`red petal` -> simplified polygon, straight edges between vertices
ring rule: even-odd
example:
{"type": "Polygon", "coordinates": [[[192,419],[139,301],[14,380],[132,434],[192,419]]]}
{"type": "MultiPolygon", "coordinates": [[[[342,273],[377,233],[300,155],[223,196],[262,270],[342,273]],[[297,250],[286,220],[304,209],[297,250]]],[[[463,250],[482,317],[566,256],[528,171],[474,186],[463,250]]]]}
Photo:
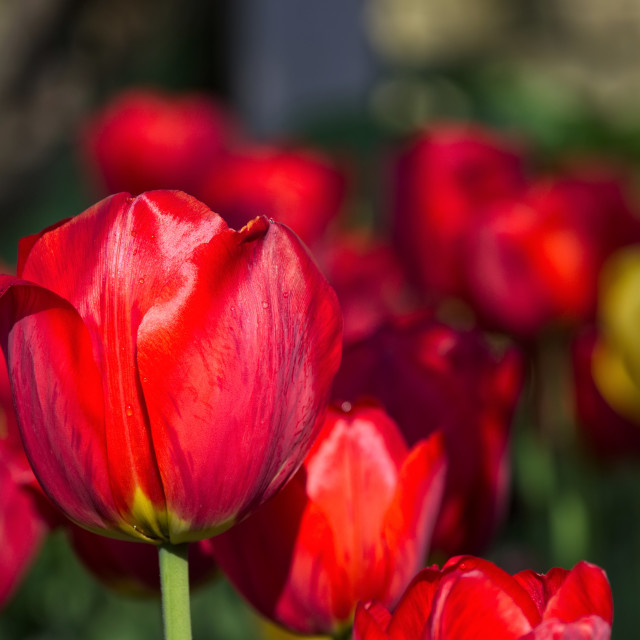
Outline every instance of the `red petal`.
{"type": "Polygon", "coordinates": [[[396,602],[400,594],[423,564],[428,554],[431,537],[439,511],[444,491],[447,463],[444,448],[444,436],[438,431],[428,439],[417,444],[407,458],[401,470],[395,497],[385,517],[383,534],[386,548],[390,550],[391,578],[385,602],[390,605],[396,602]]]}
{"type": "Polygon", "coordinates": [[[87,527],[110,528],[118,517],[111,491],[106,451],[104,413],[101,380],[94,360],[88,332],[77,312],[65,301],[46,290],[12,277],[0,276],[1,312],[11,332],[5,332],[7,359],[24,446],[35,474],[51,499],[73,519],[87,527]]]}
{"type": "Polygon", "coordinates": [[[517,640],[531,629],[531,625],[518,604],[501,586],[480,570],[472,570],[467,572],[452,572],[443,577],[434,600],[429,626],[430,631],[429,640],[517,640]]]}
{"type": "Polygon", "coordinates": [[[429,618],[434,597],[437,591],[442,574],[438,569],[426,568],[418,573],[407,588],[394,612],[387,629],[389,636],[392,640],[406,640],[412,638],[420,639],[423,635],[429,618]]]}
{"type": "MultiPolygon", "coordinates": [[[[254,508],[274,493],[300,465],[321,424],[330,384],[339,362],[341,318],[335,295],[295,236],[283,227],[258,218],[240,232],[222,231],[183,262],[158,303],[146,313],[138,331],[137,357],[156,453],[169,508],[197,529],[220,525],[254,508]]],[[[180,526],[175,523],[174,532],[178,536],[180,526]]]]}
{"type": "Polygon", "coordinates": [[[565,622],[571,622],[592,614],[598,615],[611,625],[613,618],[613,605],[611,589],[605,573],[602,569],[585,561],[581,561],[571,570],[558,590],[549,602],[543,616],[544,619],[555,618],[565,622]]]}
{"type": "Polygon", "coordinates": [[[366,605],[359,603],[356,608],[353,630],[353,640],[389,640],[389,637],[384,630],[388,623],[391,614],[379,603],[373,602],[366,605]]]}
{"type": "Polygon", "coordinates": [[[532,631],[520,640],[610,640],[611,634],[611,625],[598,616],[594,615],[581,618],[577,622],[565,623],[555,619],[545,620],[532,631]]]}

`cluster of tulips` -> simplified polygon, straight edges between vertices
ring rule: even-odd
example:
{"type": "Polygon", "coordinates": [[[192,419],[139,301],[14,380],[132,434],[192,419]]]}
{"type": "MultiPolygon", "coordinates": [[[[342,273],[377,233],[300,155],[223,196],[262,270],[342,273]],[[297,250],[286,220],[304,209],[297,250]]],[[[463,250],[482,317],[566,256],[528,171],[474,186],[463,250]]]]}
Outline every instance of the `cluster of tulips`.
{"type": "Polygon", "coordinates": [[[609,639],[613,615],[611,591],[604,570],[586,562],[541,574],[526,569],[512,575],[481,558],[504,515],[509,492],[511,423],[532,355],[549,332],[563,332],[574,349],[576,408],[590,442],[609,454],[640,450],[640,346],[633,322],[640,305],[640,224],[621,178],[604,165],[580,164],[548,178],[532,175],[520,147],[476,126],[448,124],[425,130],[387,158],[387,219],[376,229],[354,225],[348,214],[353,198],[349,171],[309,148],[256,144],[224,109],[207,97],[138,90],[121,95],[85,125],[80,152],[95,188],[111,194],[84,212],[21,241],[16,275],[0,275],[0,336],[8,370],[0,389],[5,418],[0,431],[0,603],[9,599],[50,527],[64,528],[77,555],[104,583],[133,592],[162,592],[166,639],[189,638],[186,557],[189,550],[191,585],[210,579],[219,568],[258,612],[294,632],[366,639],[609,639]],[[441,568],[427,565],[429,555],[446,560],[441,568]]]}

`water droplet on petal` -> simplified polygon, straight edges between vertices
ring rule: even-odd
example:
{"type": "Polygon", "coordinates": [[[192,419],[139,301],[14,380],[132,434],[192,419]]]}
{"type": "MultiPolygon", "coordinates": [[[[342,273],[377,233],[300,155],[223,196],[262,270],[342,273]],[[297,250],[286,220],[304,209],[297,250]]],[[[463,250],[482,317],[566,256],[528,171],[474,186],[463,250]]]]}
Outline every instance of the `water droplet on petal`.
{"type": "Polygon", "coordinates": [[[289,294],[289,291],[285,291],[283,294],[284,298],[288,298],[289,294]]]}
{"type": "Polygon", "coordinates": [[[345,401],[341,404],[341,410],[346,413],[350,412],[352,409],[352,404],[350,403],[351,402],[345,401]]]}
{"type": "Polygon", "coordinates": [[[268,309],[269,307],[269,303],[265,301],[263,301],[262,304],[263,309],[268,309]]]}
{"type": "Polygon", "coordinates": [[[272,224],[276,223],[274,222],[276,221],[272,218],[269,218],[269,222],[272,224]]]}
{"type": "Polygon", "coordinates": [[[125,409],[126,414],[129,418],[130,417],[133,415],[133,410],[131,405],[127,405],[125,409]]]}
{"type": "Polygon", "coordinates": [[[139,278],[139,284],[143,284],[144,282],[144,278],[139,278]]]}
{"type": "Polygon", "coordinates": [[[148,381],[148,377],[144,376],[142,379],[143,384],[144,383],[147,383],[148,381]]]}

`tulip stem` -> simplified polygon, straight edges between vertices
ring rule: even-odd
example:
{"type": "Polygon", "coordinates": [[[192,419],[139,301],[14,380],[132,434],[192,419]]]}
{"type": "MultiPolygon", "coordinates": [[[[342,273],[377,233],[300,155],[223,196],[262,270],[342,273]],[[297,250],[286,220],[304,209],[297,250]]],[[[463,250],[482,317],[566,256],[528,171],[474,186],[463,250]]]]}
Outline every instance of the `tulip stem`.
{"type": "Polygon", "coordinates": [[[174,545],[170,544],[164,544],[159,547],[160,582],[161,581],[164,640],[192,640],[191,627],[188,570],[188,544],[174,545]]]}

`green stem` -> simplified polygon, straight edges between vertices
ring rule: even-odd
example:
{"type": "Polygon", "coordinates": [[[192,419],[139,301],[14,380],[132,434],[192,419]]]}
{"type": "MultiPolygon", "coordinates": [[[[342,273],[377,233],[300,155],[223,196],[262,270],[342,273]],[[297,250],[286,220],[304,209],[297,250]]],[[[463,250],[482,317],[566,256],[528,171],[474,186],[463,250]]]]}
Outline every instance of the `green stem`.
{"type": "Polygon", "coordinates": [[[159,557],[164,635],[164,640],[191,640],[192,636],[191,629],[188,572],[188,544],[173,545],[169,543],[159,546],[159,557]]]}

